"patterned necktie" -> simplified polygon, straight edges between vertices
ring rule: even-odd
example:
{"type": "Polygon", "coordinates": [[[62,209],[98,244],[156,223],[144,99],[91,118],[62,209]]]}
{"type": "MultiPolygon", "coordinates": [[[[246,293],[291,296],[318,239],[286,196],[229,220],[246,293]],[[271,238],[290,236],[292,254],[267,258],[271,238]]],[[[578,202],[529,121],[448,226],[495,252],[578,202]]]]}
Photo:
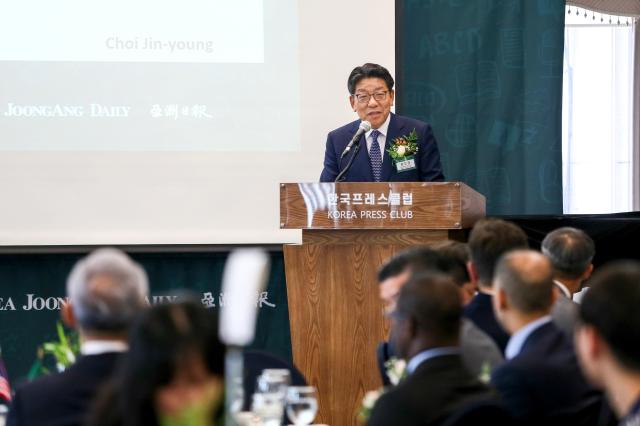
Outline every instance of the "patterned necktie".
{"type": "Polygon", "coordinates": [[[371,147],[369,153],[370,160],[373,177],[375,182],[381,182],[381,174],[382,160],[380,148],[378,141],[378,137],[381,133],[377,130],[373,130],[371,133],[372,141],[371,147]]]}

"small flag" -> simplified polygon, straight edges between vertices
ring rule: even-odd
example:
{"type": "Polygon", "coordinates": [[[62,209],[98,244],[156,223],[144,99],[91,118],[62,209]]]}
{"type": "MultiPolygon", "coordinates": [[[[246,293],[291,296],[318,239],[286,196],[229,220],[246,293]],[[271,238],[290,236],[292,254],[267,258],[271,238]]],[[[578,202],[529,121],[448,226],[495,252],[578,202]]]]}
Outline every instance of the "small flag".
{"type": "Polygon", "coordinates": [[[10,385],[8,379],[8,375],[5,366],[4,362],[1,356],[1,350],[0,353],[0,400],[3,400],[9,402],[11,401],[11,390],[10,385]]]}

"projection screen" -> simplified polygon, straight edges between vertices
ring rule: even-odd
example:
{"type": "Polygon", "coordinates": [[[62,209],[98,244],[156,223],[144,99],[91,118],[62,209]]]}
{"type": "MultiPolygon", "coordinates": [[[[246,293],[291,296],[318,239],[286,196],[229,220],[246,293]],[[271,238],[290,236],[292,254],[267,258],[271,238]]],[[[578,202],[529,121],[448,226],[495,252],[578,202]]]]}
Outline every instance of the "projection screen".
{"type": "Polygon", "coordinates": [[[0,1],[0,224],[0,245],[153,244],[261,244],[299,241],[299,231],[280,231],[278,216],[278,182],[317,181],[321,172],[326,132],[356,118],[348,104],[346,79],[352,68],[365,62],[379,62],[394,72],[394,6],[392,1],[200,0],[167,1],[25,0],[18,2],[0,1]]]}

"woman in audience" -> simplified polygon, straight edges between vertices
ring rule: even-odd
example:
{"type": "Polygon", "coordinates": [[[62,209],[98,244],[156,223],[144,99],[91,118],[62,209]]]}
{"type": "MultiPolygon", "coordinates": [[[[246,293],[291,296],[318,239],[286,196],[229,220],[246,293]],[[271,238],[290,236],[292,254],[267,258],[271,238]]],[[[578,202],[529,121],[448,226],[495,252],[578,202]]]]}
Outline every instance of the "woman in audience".
{"type": "Polygon", "coordinates": [[[212,312],[208,311],[197,301],[185,301],[177,303],[156,306],[144,313],[130,333],[129,350],[113,380],[104,390],[96,402],[88,424],[93,426],[130,425],[161,425],[165,426],[192,425],[204,426],[222,424],[223,406],[224,348],[218,338],[217,320],[212,312]]]}

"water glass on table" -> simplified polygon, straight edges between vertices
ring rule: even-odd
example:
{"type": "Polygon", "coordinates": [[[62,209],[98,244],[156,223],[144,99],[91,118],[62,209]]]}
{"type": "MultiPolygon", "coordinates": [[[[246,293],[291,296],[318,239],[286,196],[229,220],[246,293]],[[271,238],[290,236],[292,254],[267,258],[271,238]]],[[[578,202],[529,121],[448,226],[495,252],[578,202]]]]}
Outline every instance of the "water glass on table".
{"type": "Polygon", "coordinates": [[[287,388],[291,381],[291,376],[289,370],[285,369],[265,369],[260,376],[257,377],[255,392],[258,393],[281,393],[284,399],[287,388]]]}
{"type": "Polygon", "coordinates": [[[287,388],[286,405],[286,411],[289,418],[296,426],[310,425],[313,421],[317,413],[318,408],[316,388],[309,386],[291,386],[287,388]]]}
{"type": "Polygon", "coordinates": [[[265,369],[261,375],[257,378],[255,392],[252,399],[252,411],[257,417],[261,419],[264,425],[280,425],[284,416],[284,408],[287,389],[290,382],[290,372],[285,369],[265,369]]]}

